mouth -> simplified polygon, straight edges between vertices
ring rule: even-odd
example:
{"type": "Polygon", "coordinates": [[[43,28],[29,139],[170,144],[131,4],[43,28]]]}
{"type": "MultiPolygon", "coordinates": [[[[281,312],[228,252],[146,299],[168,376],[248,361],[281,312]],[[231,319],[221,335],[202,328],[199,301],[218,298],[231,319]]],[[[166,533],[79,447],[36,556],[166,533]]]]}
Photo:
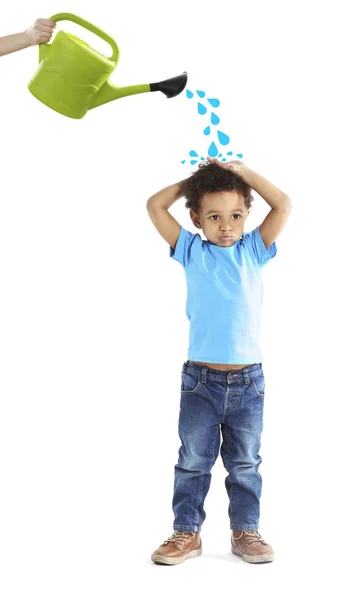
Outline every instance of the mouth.
{"type": "Polygon", "coordinates": [[[219,240],[224,241],[229,241],[233,239],[231,236],[223,236],[219,238],[221,239],[219,240]]]}

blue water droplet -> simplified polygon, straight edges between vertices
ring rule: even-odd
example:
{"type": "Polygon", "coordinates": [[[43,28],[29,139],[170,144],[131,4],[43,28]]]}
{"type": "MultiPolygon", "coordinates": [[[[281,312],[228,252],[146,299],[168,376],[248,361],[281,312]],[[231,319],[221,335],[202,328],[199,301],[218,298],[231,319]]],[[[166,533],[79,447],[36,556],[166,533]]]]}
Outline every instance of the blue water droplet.
{"type": "Polygon", "coordinates": [[[222,132],[221,131],[217,131],[218,135],[219,142],[223,145],[227,145],[230,141],[230,140],[229,136],[228,136],[222,132]]]}
{"type": "Polygon", "coordinates": [[[238,154],[236,155],[238,158],[242,158],[243,156],[243,154],[238,154]]]}
{"type": "Polygon", "coordinates": [[[230,157],[233,153],[234,152],[230,151],[226,153],[228,154],[226,155],[230,155],[230,157]]]}
{"type": "Polygon", "coordinates": [[[213,111],[211,114],[211,122],[214,126],[215,125],[219,124],[220,120],[220,119],[213,111]]]}
{"type": "Polygon", "coordinates": [[[191,160],[190,163],[191,164],[193,165],[197,163],[199,161],[195,160],[191,160]]]}
{"type": "Polygon", "coordinates": [[[218,155],[218,151],[217,147],[214,142],[212,142],[208,150],[208,155],[212,157],[212,158],[217,156],[218,155]]]}
{"type": "Polygon", "coordinates": [[[208,102],[215,108],[216,108],[220,105],[220,101],[218,99],[214,98],[210,98],[209,100],[208,98],[208,102]]]}
{"type": "Polygon", "coordinates": [[[189,153],[189,155],[193,157],[198,156],[197,152],[193,150],[192,149],[189,153]]]}
{"type": "Polygon", "coordinates": [[[207,112],[207,108],[205,106],[198,102],[198,110],[199,114],[203,115],[207,112]]]}
{"type": "Polygon", "coordinates": [[[194,94],[192,92],[187,89],[186,90],[186,94],[188,98],[192,98],[194,94]]]}
{"type": "Polygon", "coordinates": [[[203,98],[205,96],[205,92],[204,91],[196,90],[197,93],[199,97],[203,98]]]}
{"type": "Polygon", "coordinates": [[[201,155],[200,160],[204,160],[206,159],[202,156],[201,155]]]}
{"type": "Polygon", "coordinates": [[[226,158],[224,158],[223,157],[222,162],[225,162],[226,160],[226,158]]]}
{"type": "Polygon", "coordinates": [[[187,160],[181,160],[181,164],[184,164],[186,161],[187,160]]]}
{"type": "Polygon", "coordinates": [[[203,133],[206,135],[209,135],[210,133],[210,126],[208,126],[204,129],[203,133]]]}

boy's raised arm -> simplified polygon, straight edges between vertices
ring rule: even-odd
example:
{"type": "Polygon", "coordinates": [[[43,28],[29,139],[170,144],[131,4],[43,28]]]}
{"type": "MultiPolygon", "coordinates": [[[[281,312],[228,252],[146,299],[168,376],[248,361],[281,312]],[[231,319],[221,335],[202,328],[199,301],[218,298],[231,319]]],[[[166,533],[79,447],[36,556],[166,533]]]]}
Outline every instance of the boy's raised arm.
{"type": "Polygon", "coordinates": [[[291,199],[282,191],[269,181],[245,165],[243,162],[236,160],[223,163],[216,158],[212,158],[208,157],[208,160],[217,164],[226,169],[231,169],[248,185],[254,190],[267,202],[271,209],[261,224],[259,228],[260,235],[267,250],[274,241],[275,241],[283,229],[290,215],[292,206],[291,199]]]}
{"type": "Polygon", "coordinates": [[[171,205],[184,195],[183,187],[186,180],[181,181],[164,188],[149,198],[146,205],[149,216],[152,222],[160,234],[169,244],[174,250],[180,233],[180,225],[169,212],[168,210],[171,205]]]}

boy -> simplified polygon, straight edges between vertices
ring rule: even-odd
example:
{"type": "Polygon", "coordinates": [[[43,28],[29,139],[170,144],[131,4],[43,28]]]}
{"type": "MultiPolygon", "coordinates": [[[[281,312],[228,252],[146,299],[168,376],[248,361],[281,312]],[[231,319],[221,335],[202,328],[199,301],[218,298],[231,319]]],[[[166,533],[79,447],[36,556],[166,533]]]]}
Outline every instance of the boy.
{"type": "Polygon", "coordinates": [[[173,502],[174,532],[150,557],[154,563],[177,564],[202,553],[200,530],[206,515],[203,506],[210,484],[212,467],[218,457],[221,432],[222,436],[221,456],[228,474],[225,483],[228,494],[232,552],[250,563],[270,562],[274,560],[273,550],[258,533],[262,479],[257,470],[262,460],[258,453],[263,423],[264,379],[259,341],[262,295],[261,268],[278,253],[275,240],[285,226],[291,210],[291,202],[288,196],[240,161],[221,162],[208,156],[208,162],[204,164],[189,178],[165,188],[148,199],[147,209],[153,224],[170,246],[170,255],[184,267],[187,284],[187,314],[190,324],[188,358],[182,369],[179,435],[182,443],[175,471],[173,502]],[[272,207],[262,224],[249,233],[242,233],[251,208],[252,188],[272,207]],[[187,198],[186,208],[190,208],[190,216],[195,227],[203,230],[207,240],[182,228],[168,211],[169,207],[183,195],[187,198]]]}
{"type": "Polygon", "coordinates": [[[35,45],[47,42],[51,39],[56,23],[48,19],[37,19],[28,29],[22,32],[1,37],[0,38],[0,56],[6,55],[26,48],[35,45]]]}

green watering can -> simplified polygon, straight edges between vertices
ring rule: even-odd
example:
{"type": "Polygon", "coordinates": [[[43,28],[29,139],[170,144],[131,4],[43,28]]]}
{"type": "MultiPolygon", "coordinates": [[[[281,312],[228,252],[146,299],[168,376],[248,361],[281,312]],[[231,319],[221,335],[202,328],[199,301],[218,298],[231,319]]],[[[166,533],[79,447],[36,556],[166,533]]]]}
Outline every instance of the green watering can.
{"type": "Polygon", "coordinates": [[[119,60],[119,49],[115,41],[107,34],[89,22],[71,13],[60,13],[49,18],[54,21],[68,20],[82,26],[106,41],[112,47],[112,56],[108,58],[72,34],[59,30],[51,44],[43,43],[39,45],[39,67],[28,85],[29,91],[39,100],[54,110],[66,116],[78,119],[84,117],[88,110],[122,97],[146,92],[161,91],[169,98],[176,96],[183,91],[187,83],[187,73],[184,72],[178,76],[160,82],[122,87],[117,87],[108,81],[119,60]]]}

